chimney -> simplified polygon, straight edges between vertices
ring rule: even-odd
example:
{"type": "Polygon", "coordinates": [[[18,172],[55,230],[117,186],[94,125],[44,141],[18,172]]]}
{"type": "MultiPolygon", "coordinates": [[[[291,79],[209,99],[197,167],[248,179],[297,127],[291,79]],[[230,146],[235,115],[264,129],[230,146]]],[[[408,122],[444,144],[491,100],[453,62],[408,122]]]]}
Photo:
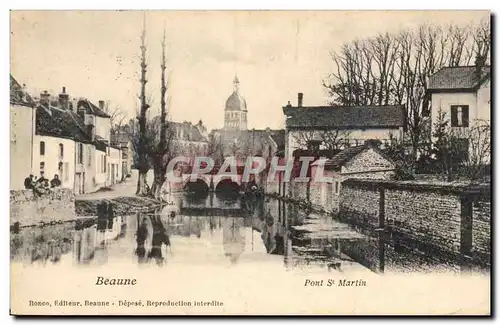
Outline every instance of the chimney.
{"type": "Polygon", "coordinates": [[[43,105],[48,105],[49,103],[50,98],[50,94],[45,90],[44,92],[40,94],[40,104],[43,105]]]}
{"type": "Polygon", "coordinates": [[[99,100],[98,104],[99,102],[99,109],[104,111],[104,104],[105,104],[104,100],[99,100]]]}
{"type": "Polygon", "coordinates": [[[62,91],[59,95],[59,107],[65,110],[69,110],[69,96],[66,92],[66,89],[63,85],[62,90],[62,91]]]}
{"type": "Polygon", "coordinates": [[[302,107],[303,103],[303,93],[298,93],[298,107],[302,107]]]}

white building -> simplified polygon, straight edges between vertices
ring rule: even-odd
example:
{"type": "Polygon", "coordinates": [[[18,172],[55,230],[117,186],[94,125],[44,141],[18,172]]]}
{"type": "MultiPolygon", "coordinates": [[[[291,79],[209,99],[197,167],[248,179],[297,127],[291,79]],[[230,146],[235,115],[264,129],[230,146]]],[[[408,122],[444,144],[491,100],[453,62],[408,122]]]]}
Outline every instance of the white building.
{"type": "Polygon", "coordinates": [[[81,119],[85,121],[86,126],[92,134],[93,141],[95,145],[95,149],[89,160],[93,160],[93,164],[94,172],[92,176],[92,184],[88,184],[96,189],[104,187],[110,186],[122,180],[122,168],[120,147],[111,146],[111,119],[110,115],[104,112],[104,101],[99,101],[99,106],[97,106],[87,99],[83,98],[79,98],[76,102],[76,109],[81,119]]]}
{"type": "Polygon", "coordinates": [[[464,148],[470,153],[475,145],[470,143],[470,135],[476,126],[486,125],[489,129],[491,125],[491,75],[490,66],[485,66],[480,69],[474,66],[461,66],[457,67],[447,67],[440,70],[429,78],[428,94],[430,102],[432,123],[432,132],[434,135],[435,124],[439,119],[439,115],[442,114],[454,133],[463,139],[464,148]]]}
{"type": "Polygon", "coordinates": [[[333,142],[338,140],[337,149],[364,144],[368,140],[378,140],[384,145],[392,138],[400,139],[403,135],[404,123],[404,107],[395,105],[377,106],[319,106],[307,107],[302,105],[303,99],[303,93],[298,93],[298,105],[294,107],[289,104],[282,108],[286,117],[285,152],[285,158],[292,157],[295,150],[305,150],[311,145],[317,144],[319,150],[327,148],[333,142]]]}
{"type": "Polygon", "coordinates": [[[27,93],[23,91],[22,86],[10,75],[10,167],[10,190],[19,190],[24,188],[24,180],[32,171],[32,163],[33,143],[35,119],[35,104],[32,98],[27,93]]]}

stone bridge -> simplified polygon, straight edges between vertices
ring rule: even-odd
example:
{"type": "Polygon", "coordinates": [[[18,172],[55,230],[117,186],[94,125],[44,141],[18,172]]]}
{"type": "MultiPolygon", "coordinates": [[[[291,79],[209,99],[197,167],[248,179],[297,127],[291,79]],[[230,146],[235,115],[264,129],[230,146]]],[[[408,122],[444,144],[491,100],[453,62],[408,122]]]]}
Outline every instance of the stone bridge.
{"type": "Polygon", "coordinates": [[[210,174],[199,174],[195,176],[191,173],[191,168],[188,167],[181,175],[178,174],[174,176],[179,180],[170,183],[171,189],[182,190],[191,190],[214,191],[239,191],[245,188],[246,184],[253,182],[260,185],[260,179],[259,175],[250,175],[249,182],[243,182],[243,168],[237,167],[237,173],[233,175],[223,174],[219,175],[217,166],[216,166],[210,174]]]}

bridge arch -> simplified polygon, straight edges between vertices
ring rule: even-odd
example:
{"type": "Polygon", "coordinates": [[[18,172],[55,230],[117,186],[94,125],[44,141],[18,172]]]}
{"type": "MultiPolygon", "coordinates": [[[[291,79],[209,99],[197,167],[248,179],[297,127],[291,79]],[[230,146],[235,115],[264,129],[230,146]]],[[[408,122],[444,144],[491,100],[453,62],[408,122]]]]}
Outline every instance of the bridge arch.
{"type": "Polygon", "coordinates": [[[188,179],[186,183],[185,181],[184,188],[184,190],[188,192],[194,192],[198,193],[203,192],[208,192],[209,190],[209,184],[207,184],[206,180],[205,180],[201,178],[197,178],[196,181],[192,182],[188,179]]]}
{"type": "Polygon", "coordinates": [[[239,192],[241,183],[237,181],[235,182],[233,179],[229,178],[223,178],[218,180],[218,182],[214,182],[213,187],[214,185],[214,190],[217,192],[235,192],[235,193],[239,192]]]}

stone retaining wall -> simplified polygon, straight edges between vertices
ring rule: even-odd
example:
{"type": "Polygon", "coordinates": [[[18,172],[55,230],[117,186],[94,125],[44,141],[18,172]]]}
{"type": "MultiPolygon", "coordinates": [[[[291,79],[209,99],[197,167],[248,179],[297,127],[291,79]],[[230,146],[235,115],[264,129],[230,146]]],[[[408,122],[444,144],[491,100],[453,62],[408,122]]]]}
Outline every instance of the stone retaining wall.
{"type": "Polygon", "coordinates": [[[10,191],[10,224],[11,226],[18,222],[21,227],[26,226],[34,225],[42,223],[61,222],[75,219],[75,198],[73,193],[70,189],[62,188],[58,188],[40,196],[35,196],[33,190],[14,190],[10,191]]]}
{"type": "Polygon", "coordinates": [[[374,227],[383,227],[402,233],[411,238],[440,248],[452,252],[469,256],[481,255],[483,260],[490,255],[490,221],[491,215],[490,188],[486,186],[472,186],[404,181],[391,181],[350,179],[343,182],[340,197],[340,206],[339,217],[348,219],[352,223],[356,223],[374,227]]]}

